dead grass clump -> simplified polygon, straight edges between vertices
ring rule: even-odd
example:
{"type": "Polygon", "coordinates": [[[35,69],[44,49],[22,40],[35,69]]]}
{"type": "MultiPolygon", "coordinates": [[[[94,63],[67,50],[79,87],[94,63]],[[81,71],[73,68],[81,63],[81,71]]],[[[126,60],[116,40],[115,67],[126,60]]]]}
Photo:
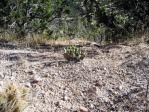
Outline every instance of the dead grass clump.
{"type": "Polygon", "coordinates": [[[19,87],[17,84],[13,83],[9,84],[8,84],[4,90],[5,91],[0,92],[0,112],[22,112],[27,105],[28,104],[26,99],[25,98],[25,97],[27,93],[27,89],[23,87],[19,87]]]}
{"type": "Polygon", "coordinates": [[[2,33],[0,33],[0,42],[4,42],[2,43],[7,42],[5,43],[9,42],[13,42],[12,43],[24,45],[29,46],[37,46],[43,44],[55,46],[60,45],[66,46],[69,45],[85,45],[90,43],[90,41],[89,41],[85,38],[77,38],[73,39],[65,38],[60,38],[56,39],[56,40],[49,37],[45,37],[45,36],[37,34],[30,34],[23,36],[16,34],[12,33],[8,33],[5,31],[2,33]]]}
{"type": "Polygon", "coordinates": [[[60,38],[56,40],[50,40],[49,39],[48,44],[55,46],[54,45],[56,46],[57,45],[69,46],[70,45],[83,45],[81,46],[86,45],[92,43],[86,39],[79,38],[71,39],[63,38],[65,39],[61,38],[63,39],[60,38]]]}
{"type": "Polygon", "coordinates": [[[140,43],[145,43],[145,39],[149,37],[149,31],[148,30],[146,31],[139,31],[135,32],[130,35],[126,37],[123,37],[125,38],[121,40],[123,41],[119,42],[119,44],[124,44],[133,46],[134,45],[138,45],[140,43]]]}

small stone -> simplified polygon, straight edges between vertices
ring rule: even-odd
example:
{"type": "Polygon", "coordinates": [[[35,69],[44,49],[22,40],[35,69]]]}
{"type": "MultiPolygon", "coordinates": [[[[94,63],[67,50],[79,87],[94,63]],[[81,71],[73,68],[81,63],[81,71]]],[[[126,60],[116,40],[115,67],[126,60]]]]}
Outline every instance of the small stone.
{"type": "Polygon", "coordinates": [[[81,111],[79,112],[88,112],[88,109],[85,107],[84,106],[80,106],[79,110],[81,111]]]}
{"type": "Polygon", "coordinates": [[[121,86],[119,86],[119,88],[121,91],[123,87],[121,86]]]}
{"type": "Polygon", "coordinates": [[[63,98],[64,101],[67,101],[68,99],[67,95],[66,97],[65,95],[63,98]]]}
{"type": "Polygon", "coordinates": [[[21,59],[20,58],[20,57],[14,54],[10,54],[8,58],[7,59],[7,60],[14,61],[21,59]]]}
{"type": "Polygon", "coordinates": [[[93,109],[94,107],[94,105],[92,104],[90,104],[90,108],[93,109]]]}
{"type": "Polygon", "coordinates": [[[31,88],[32,87],[30,83],[26,83],[25,86],[26,87],[31,88]]]}
{"type": "Polygon", "coordinates": [[[33,75],[34,73],[34,71],[28,71],[29,76],[30,75],[33,75]]]}
{"type": "Polygon", "coordinates": [[[44,77],[49,77],[49,74],[45,74],[44,77]]]}
{"type": "Polygon", "coordinates": [[[0,90],[1,92],[3,90],[2,85],[3,87],[4,83],[3,81],[0,81],[0,90]]]}
{"type": "Polygon", "coordinates": [[[48,95],[48,93],[42,90],[41,93],[42,96],[44,96],[48,95]]]}
{"type": "Polygon", "coordinates": [[[13,80],[17,79],[13,76],[9,79],[13,80]]]}
{"type": "Polygon", "coordinates": [[[0,72],[0,77],[2,78],[6,77],[2,74],[4,73],[1,74],[0,72]]]}
{"type": "Polygon", "coordinates": [[[112,78],[112,76],[107,76],[107,78],[112,78]]]}
{"type": "Polygon", "coordinates": [[[92,46],[101,47],[101,45],[95,42],[93,42],[89,45],[92,46]]]}
{"type": "Polygon", "coordinates": [[[42,81],[43,80],[39,77],[34,77],[31,82],[32,83],[37,83],[42,81]]]}
{"type": "Polygon", "coordinates": [[[0,81],[0,86],[3,86],[4,84],[4,82],[2,81],[0,81]]]}
{"type": "Polygon", "coordinates": [[[60,102],[56,102],[55,105],[55,106],[60,107],[61,107],[61,106],[60,102]]]}

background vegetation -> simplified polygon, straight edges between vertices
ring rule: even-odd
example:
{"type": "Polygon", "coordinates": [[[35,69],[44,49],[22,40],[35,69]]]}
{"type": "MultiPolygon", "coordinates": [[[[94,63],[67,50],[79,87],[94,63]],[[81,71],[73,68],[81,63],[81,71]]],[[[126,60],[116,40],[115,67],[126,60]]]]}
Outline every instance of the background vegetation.
{"type": "Polygon", "coordinates": [[[24,37],[29,34],[39,34],[44,36],[50,39],[51,38],[55,39],[60,38],[85,38],[97,40],[101,37],[105,37],[106,41],[118,42],[124,39],[133,33],[140,31],[147,31],[149,24],[149,0],[1,0],[0,5],[0,29],[14,34],[19,38],[24,37]]]}

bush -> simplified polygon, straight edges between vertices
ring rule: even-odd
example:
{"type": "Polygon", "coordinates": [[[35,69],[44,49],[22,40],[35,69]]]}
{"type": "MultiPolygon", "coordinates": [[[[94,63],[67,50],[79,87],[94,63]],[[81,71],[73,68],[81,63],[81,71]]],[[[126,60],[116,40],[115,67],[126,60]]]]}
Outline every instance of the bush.
{"type": "Polygon", "coordinates": [[[3,0],[6,2],[1,2],[0,5],[1,6],[0,9],[0,27],[1,27],[7,30],[12,33],[17,33],[24,36],[25,35],[29,33],[41,33],[45,30],[48,30],[48,26],[53,17],[52,14],[53,12],[51,0],[44,1],[42,0],[31,0],[33,1],[27,0],[16,0],[18,1],[10,0],[3,0]]]}
{"type": "Polygon", "coordinates": [[[70,37],[75,38],[73,37],[93,38],[97,37],[99,34],[106,35],[104,40],[108,41],[117,42],[122,39],[125,40],[124,36],[125,37],[139,30],[144,30],[148,29],[149,23],[149,0],[55,0],[16,0],[3,0],[0,4],[0,28],[3,28],[9,31],[9,32],[18,33],[19,37],[26,35],[28,33],[36,33],[46,35],[46,37],[57,39],[57,38],[70,37]]]}

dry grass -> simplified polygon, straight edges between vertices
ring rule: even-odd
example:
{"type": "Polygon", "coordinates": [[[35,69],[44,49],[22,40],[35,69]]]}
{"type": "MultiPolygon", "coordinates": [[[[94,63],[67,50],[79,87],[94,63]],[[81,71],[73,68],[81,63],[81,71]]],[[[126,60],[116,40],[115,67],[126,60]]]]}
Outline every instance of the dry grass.
{"type": "Polygon", "coordinates": [[[25,43],[31,44],[34,45],[38,45],[43,44],[54,45],[52,46],[57,45],[64,45],[62,46],[69,45],[73,45],[80,44],[78,45],[82,44],[80,45],[85,45],[91,42],[86,39],[82,39],[78,38],[72,39],[64,38],[60,38],[56,40],[52,39],[48,39],[40,36],[41,35],[34,35],[32,36],[28,36],[26,39],[25,43]]]}
{"type": "Polygon", "coordinates": [[[56,40],[52,39],[48,39],[48,37],[44,37],[40,35],[34,35],[36,34],[30,35],[25,36],[27,37],[18,38],[16,35],[12,34],[5,33],[0,35],[0,40],[3,41],[13,42],[17,44],[22,44],[28,46],[37,46],[42,44],[51,45],[61,45],[63,46],[80,44],[78,45],[85,45],[91,43],[91,42],[86,39],[80,38],[71,39],[67,38],[60,38],[56,40]]]}
{"type": "MultiPolygon", "coordinates": [[[[36,34],[28,35],[24,37],[20,37],[16,34],[10,34],[6,32],[5,32],[1,34],[0,35],[0,42],[6,41],[10,42],[14,42],[14,43],[23,45],[27,46],[31,46],[46,45],[50,45],[55,46],[60,45],[64,46],[71,45],[86,45],[91,43],[91,41],[86,38],[76,38],[72,39],[66,38],[58,38],[57,40],[53,39],[49,39],[49,37],[44,37],[46,36],[36,34]]],[[[149,36],[149,31],[137,31],[139,32],[135,32],[126,38],[125,36],[119,43],[119,44],[132,45],[137,45],[139,43],[144,42],[145,38],[148,38],[149,36]]],[[[103,38],[102,45],[105,45],[109,43],[105,42],[105,38],[104,40],[103,38]]]]}
{"type": "Polygon", "coordinates": [[[81,45],[85,45],[91,43],[91,42],[85,39],[81,39],[77,38],[75,39],[71,39],[73,40],[67,39],[59,39],[55,41],[56,40],[53,40],[49,41],[49,44],[52,45],[65,45],[63,46],[68,45],[74,45],[78,44],[81,45]]]}
{"type": "Polygon", "coordinates": [[[27,89],[23,87],[19,87],[18,85],[14,83],[11,83],[7,85],[3,92],[0,93],[0,112],[22,112],[27,105],[27,101],[26,101],[25,97],[27,93],[27,89]]]}
{"type": "Polygon", "coordinates": [[[134,33],[127,37],[127,40],[126,37],[124,41],[123,39],[120,43],[121,44],[132,45],[136,45],[140,43],[144,43],[145,39],[149,37],[149,31],[137,31],[139,32],[134,32],[134,33]]]}

